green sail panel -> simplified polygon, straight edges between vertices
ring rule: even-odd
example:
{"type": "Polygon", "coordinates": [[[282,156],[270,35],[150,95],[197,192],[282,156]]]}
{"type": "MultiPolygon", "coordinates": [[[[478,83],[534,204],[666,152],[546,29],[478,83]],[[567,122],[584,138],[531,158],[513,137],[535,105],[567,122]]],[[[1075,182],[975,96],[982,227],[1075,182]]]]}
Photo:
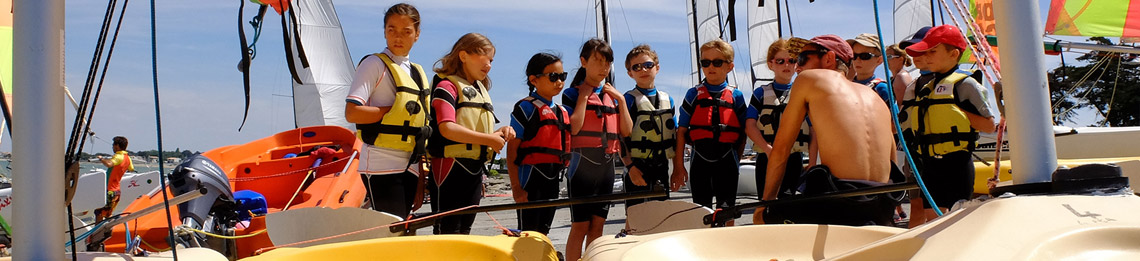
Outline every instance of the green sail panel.
{"type": "Polygon", "coordinates": [[[1121,37],[1140,37],[1140,1],[1098,0],[1052,0],[1046,24],[1046,33],[1051,35],[1121,37]]]}

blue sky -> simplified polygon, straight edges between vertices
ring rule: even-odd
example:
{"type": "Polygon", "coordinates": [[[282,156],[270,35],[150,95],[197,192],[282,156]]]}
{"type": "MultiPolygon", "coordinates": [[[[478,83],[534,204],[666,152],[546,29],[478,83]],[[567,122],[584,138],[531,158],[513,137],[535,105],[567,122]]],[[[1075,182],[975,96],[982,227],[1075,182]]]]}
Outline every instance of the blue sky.
{"type": "MultiPolygon", "coordinates": [[[[164,149],[203,151],[226,145],[243,143],[293,128],[290,76],[285,63],[278,15],[268,13],[252,68],[252,98],[246,127],[239,133],[244,101],[240,72],[235,69],[240,55],[236,26],[239,0],[224,1],[157,1],[158,55],[164,149]]],[[[468,31],[487,35],[498,48],[489,77],[495,82],[491,92],[500,119],[509,119],[510,105],[527,94],[523,73],[527,59],[536,52],[549,50],[562,54],[569,72],[580,66],[576,55],[582,42],[594,35],[592,1],[509,1],[505,0],[451,1],[408,1],[419,8],[422,18],[422,35],[411,52],[412,61],[428,67],[445,54],[457,38],[468,31]]],[[[98,138],[87,144],[86,152],[110,152],[110,137],[121,135],[131,139],[130,150],[157,149],[150,61],[149,1],[130,1],[92,126],[98,138]]],[[[662,69],[657,78],[657,87],[679,97],[688,86],[689,60],[687,22],[683,1],[611,0],[611,25],[616,62],[622,62],[627,51],[637,44],[648,43],[659,53],[662,69]]],[[[806,37],[831,33],[849,39],[860,33],[875,33],[872,1],[820,0],[810,4],[806,1],[793,0],[790,7],[795,36],[806,37]]],[[[77,99],[80,95],[106,5],[105,1],[69,0],[66,9],[66,82],[77,99]]],[[[382,17],[387,7],[400,1],[336,0],[335,4],[353,60],[383,50],[382,17]]],[[[738,2],[739,21],[736,68],[741,79],[748,74],[744,7],[746,0],[738,2]]],[[[893,1],[880,1],[884,37],[890,40],[892,33],[890,11],[893,1]]],[[[616,86],[622,91],[634,87],[619,64],[616,68],[616,86]]],[[[244,11],[246,22],[256,13],[256,6],[249,3],[244,11]]],[[[66,124],[70,129],[75,111],[68,105],[66,124]]],[[[0,151],[12,151],[6,132],[0,151]]],[[[1042,21],[1049,1],[1040,0],[1042,21]]],[[[1055,67],[1058,57],[1046,57],[1048,66],[1055,67]]]]}

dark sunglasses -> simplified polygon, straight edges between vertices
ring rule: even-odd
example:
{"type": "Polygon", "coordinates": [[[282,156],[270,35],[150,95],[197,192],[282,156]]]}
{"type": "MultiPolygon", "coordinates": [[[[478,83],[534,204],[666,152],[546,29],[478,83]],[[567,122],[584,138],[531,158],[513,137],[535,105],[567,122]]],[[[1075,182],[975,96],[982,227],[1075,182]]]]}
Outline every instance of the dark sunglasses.
{"type": "Polygon", "coordinates": [[[646,71],[656,66],[655,62],[651,61],[637,64],[633,64],[629,69],[635,72],[646,71]]]}
{"type": "Polygon", "coordinates": [[[772,59],[773,62],[778,65],[782,65],[786,63],[789,64],[796,64],[798,59],[796,58],[775,58],[777,59],[772,59]]]}
{"type": "Polygon", "coordinates": [[[551,83],[552,82],[565,81],[567,77],[568,73],[567,72],[563,72],[559,73],[545,73],[532,75],[537,77],[548,76],[548,77],[551,83]]]}
{"type": "Polygon", "coordinates": [[[869,53],[857,53],[852,57],[857,60],[870,60],[874,58],[879,56],[879,54],[869,53]]]}
{"type": "Polygon", "coordinates": [[[800,52],[797,57],[798,61],[797,62],[797,66],[802,66],[806,64],[810,55],[817,55],[821,56],[826,53],[828,53],[826,49],[822,50],[805,50],[800,52]]]}
{"type": "Polygon", "coordinates": [[[701,67],[707,67],[711,66],[720,67],[729,61],[722,59],[711,60],[705,59],[703,59],[699,61],[701,67]]]}

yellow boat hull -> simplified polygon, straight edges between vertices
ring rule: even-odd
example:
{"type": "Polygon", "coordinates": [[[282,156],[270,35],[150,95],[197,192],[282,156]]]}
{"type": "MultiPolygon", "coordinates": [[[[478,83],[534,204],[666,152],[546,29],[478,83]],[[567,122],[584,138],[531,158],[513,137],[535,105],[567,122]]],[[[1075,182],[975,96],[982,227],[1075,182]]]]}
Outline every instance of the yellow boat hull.
{"type": "Polygon", "coordinates": [[[255,261],[264,260],[284,261],[341,260],[345,261],[356,260],[502,260],[506,261],[523,260],[558,260],[556,252],[549,239],[540,233],[526,230],[521,237],[495,236],[449,235],[412,236],[384,238],[330,244],[301,248],[284,248],[272,250],[243,260],[255,261]]]}
{"type": "MultiPolygon", "coordinates": [[[[1130,186],[1134,188],[1138,188],[1140,184],[1140,157],[1120,157],[1118,158],[1099,158],[1077,159],[1062,159],[1058,160],[1058,167],[1062,166],[1070,168],[1082,165],[1094,163],[1111,163],[1121,166],[1124,176],[1130,178],[1130,186]]],[[[989,194],[989,189],[987,185],[987,180],[993,176],[994,167],[993,162],[988,166],[980,162],[975,162],[975,174],[974,193],[979,194],[989,194]]],[[[1011,162],[1008,160],[1002,160],[1000,166],[999,182],[1007,182],[1012,180],[1011,162]]]]}

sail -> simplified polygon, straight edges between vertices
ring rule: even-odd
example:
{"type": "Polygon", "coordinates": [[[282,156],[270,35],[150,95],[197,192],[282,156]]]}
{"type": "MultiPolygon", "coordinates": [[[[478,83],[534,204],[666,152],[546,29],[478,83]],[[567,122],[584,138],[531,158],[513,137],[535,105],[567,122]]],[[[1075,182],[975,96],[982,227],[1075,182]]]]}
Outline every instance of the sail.
{"type": "Polygon", "coordinates": [[[689,25],[690,39],[689,43],[691,52],[691,85],[694,86],[700,82],[702,78],[698,62],[699,58],[699,48],[701,44],[716,39],[722,38],[722,25],[720,21],[718,2],[714,0],[690,0],[686,2],[688,18],[691,20],[689,25]]]}
{"type": "Polygon", "coordinates": [[[608,14],[609,11],[606,0],[595,0],[596,22],[596,37],[608,43],[612,42],[611,41],[611,33],[609,29],[608,14]]]}
{"type": "MultiPolygon", "coordinates": [[[[331,0],[292,1],[297,21],[299,36],[310,66],[306,68],[297,67],[297,72],[302,82],[293,82],[293,93],[295,118],[297,127],[325,125],[334,125],[352,129],[353,125],[349,124],[344,116],[345,100],[355,72],[354,61],[350,55],[336,11],[331,0]]],[[[291,45],[294,64],[302,64],[296,45],[291,45]]]]}
{"type": "Polygon", "coordinates": [[[933,26],[933,18],[931,0],[895,0],[893,12],[894,28],[894,39],[888,43],[897,43],[904,40],[910,39],[916,31],[925,26],[933,26]]]}
{"type": "Polygon", "coordinates": [[[1096,36],[1111,37],[1140,37],[1140,1],[1104,1],[1082,0],[1052,0],[1050,6],[1045,27],[1045,33],[1055,35],[1082,36],[1092,37],[1096,36]]]}
{"type": "Polygon", "coordinates": [[[770,45],[781,37],[779,14],[779,0],[749,0],[747,3],[748,26],[747,28],[751,63],[752,79],[752,87],[761,86],[773,80],[774,72],[767,67],[767,51],[770,45]]]}
{"type": "Polygon", "coordinates": [[[12,50],[13,46],[13,11],[12,1],[8,0],[4,0],[0,2],[0,84],[3,88],[4,99],[6,108],[11,109],[12,95],[13,54],[12,50]]]}
{"type": "MultiPolygon", "coordinates": [[[[971,0],[970,7],[970,13],[983,35],[994,36],[996,35],[996,27],[994,19],[993,4],[993,0],[971,0]]],[[[1000,61],[998,46],[990,46],[993,56],[993,60],[1000,61]]],[[[981,45],[986,43],[977,43],[981,45]]]]}

